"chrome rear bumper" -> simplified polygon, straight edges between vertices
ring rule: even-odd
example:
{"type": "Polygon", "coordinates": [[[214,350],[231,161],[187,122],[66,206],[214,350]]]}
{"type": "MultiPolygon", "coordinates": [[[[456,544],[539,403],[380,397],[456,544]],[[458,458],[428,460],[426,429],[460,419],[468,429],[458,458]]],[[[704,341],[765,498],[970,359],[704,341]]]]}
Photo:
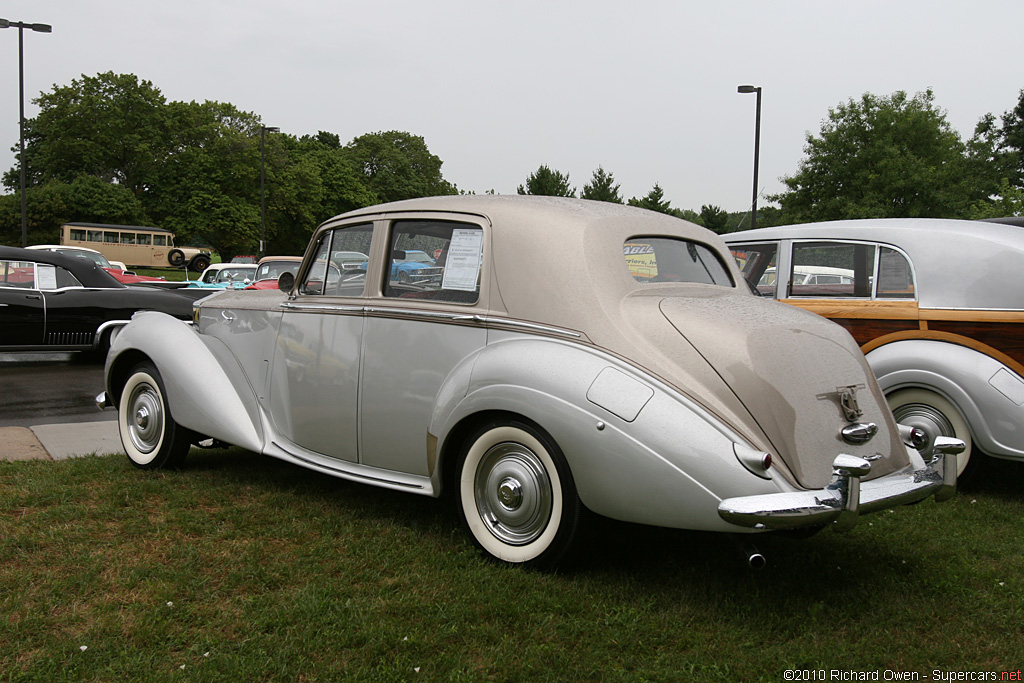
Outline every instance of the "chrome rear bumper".
{"type": "Polygon", "coordinates": [[[837,531],[847,531],[856,525],[859,515],[920,501],[931,496],[940,502],[951,498],[956,492],[956,455],[965,449],[963,441],[939,437],[934,446],[939,456],[922,469],[901,471],[869,482],[861,482],[861,478],[870,471],[870,463],[864,459],[841,454],[834,460],[832,481],[825,489],[740,497],[723,500],[717,508],[721,518],[733,524],[756,529],[792,529],[804,527],[831,525],[837,531]]]}

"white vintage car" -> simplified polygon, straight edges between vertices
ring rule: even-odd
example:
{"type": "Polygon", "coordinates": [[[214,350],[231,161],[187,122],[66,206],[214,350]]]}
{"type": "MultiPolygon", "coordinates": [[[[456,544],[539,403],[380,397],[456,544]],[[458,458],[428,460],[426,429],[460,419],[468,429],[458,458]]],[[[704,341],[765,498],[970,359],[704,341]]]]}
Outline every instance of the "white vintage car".
{"type": "Polygon", "coordinates": [[[331,219],[317,229],[293,282],[284,275],[281,291],[225,291],[197,303],[192,326],[160,313],[139,313],[117,338],[108,356],[102,406],[116,406],[123,445],[135,466],[154,469],[178,464],[193,444],[205,439],[241,447],[344,479],[428,496],[453,495],[472,540],[487,554],[508,563],[551,567],[572,547],[586,509],[611,518],[659,526],[725,532],[853,527],[859,515],[928,498],[945,499],[955,492],[957,440],[938,439],[936,459],[926,463],[914,446],[921,432],[897,425],[861,352],[847,332],[826,319],[752,295],[722,240],[710,232],[672,217],[608,203],[521,196],[462,196],[412,200],[358,210],[331,219]],[[394,267],[415,249],[430,254],[442,274],[425,282],[401,282],[394,267]],[[339,268],[331,256],[342,251],[368,254],[365,269],[339,268]],[[194,386],[212,388],[196,396],[194,386]]]}

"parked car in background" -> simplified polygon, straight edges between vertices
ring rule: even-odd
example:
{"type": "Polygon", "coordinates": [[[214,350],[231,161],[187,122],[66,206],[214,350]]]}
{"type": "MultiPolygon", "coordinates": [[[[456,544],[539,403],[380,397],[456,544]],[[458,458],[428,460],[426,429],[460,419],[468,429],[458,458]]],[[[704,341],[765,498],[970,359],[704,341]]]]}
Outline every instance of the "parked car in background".
{"type": "Polygon", "coordinates": [[[211,438],[348,480],[434,497],[451,493],[471,539],[490,557],[512,564],[550,566],[560,561],[579,535],[584,508],[613,519],[677,528],[746,533],[775,529],[850,529],[861,514],[954,493],[956,440],[938,440],[941,459],[926,463],[911,443],[922,435],[897,425],[857,345],[842,328],[820,317],[753,296],[721,239],[705,229],[663,214],[601,202],[529,196],[457,196],[411,200],[361,209],[331,219],[317,229],[287,297],[280,292],[224,292],[197,305],[194,327],[158,313],[139,314],[118,337],[108,357],[102,406],[117,406],[121,440],[133,465],[155,469],[180,463],[194,441],[211,438]],[[407,284],[391,276],[410,251],[436,252],[440,278],[407,284]],[[354,251],[369,254],[365,269],[344,269],[333,255],[354,251]],[[645,251],[642,274],[629,262],[632,250],[645,251]]]}
{"type": "Polygon", "coordinates": [[[278,289],[278,280],[282,274],[289,273],[294,276],[303,257],[287,256],[266,256],[260,259],[253,281],[245,289],[278,289]]]}
{"type": "Polygon", "coordinates": [[[173,287],[176,283],[170,283],[164,278],[141,276],[127,270],[124,263],[108,261],[104,255],[96,250],[84,247],[53,245],[33,245],[26,248],[36,250],[46,250],[70,256],[88,259],[94,262],[113,276],[117,280],[126,285],[146,284],[173,287]]]}
{"type": "Polygon", "coordinates": [[[76,246],[96,249],[109,259],[119,261],[133,267],[186,267],[195,272],[202,272],[211,262],[210,252],[201,248],[176,246],[173,233],[166,229],[151,227],[73,222],[61,226],[60,246],[76,246]]]}
{"type": "Polygon", "coordinates": [[[188,283],[188,288],[215,289],[221,289],[230,288],[241,289],[252,283],[256,273],[257,266],[253,264],[217,263],[207,267],[198,279],[188,283]]]}
{"type": "Polygon", "coordinates": [[[923,430],[929,436],[922,448],[926,457],[936,436],[961,438],[968,446],[957,464],[963,473],[973,452],[1024,461],[1024,276],[1024,232],[1020,227],[986,222],[930,219],[869,219],[784,226],[732,233],[725,236],[746,277],[763,294],[826,317],[846,327],[863,350],[898,420],[923,430]],[[797,274],[814,267],[842,268],[853,276],[840,282],[812,283],[797,274]],[[765,278],[765,274],[776,271],[785,276],[765,278]]]}
{"type": "Polygon", "coordinates": [[[236,264],[256,264],[257,262],[256,256],[252,255],[237,255],[232,258],[230,262],[236,264]]]}
{"type": "Polygon", "coordinates": [[[0,351],[34,350],[85,351],[105,352],[110,340],[129,320],[139,310],[157,311],[180,320],[191,320],[193,302],[207,294],[193,290],[187,293],[184,289],[164,290],[125,286],[90,259],[70,256],[51,251],[0,247],[0,351]]]}

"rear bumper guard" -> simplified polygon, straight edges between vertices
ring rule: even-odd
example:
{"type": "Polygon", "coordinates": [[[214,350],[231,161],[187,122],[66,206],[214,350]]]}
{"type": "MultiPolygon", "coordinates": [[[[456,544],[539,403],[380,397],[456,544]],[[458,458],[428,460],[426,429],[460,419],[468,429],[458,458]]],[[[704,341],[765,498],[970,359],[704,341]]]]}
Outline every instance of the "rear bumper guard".
{"type": "Polygon", "coordinates": [[[841,453],[834,461],[832,481],[824,489],[731,498],[723,500],[718,507],[720,517],[730,523],[745,527],[766,530],[794,529],[804,527],[831,525],[835,531],[848,531],[855,526],[860,515],[917,502],[932,496],[939,502],[950,499],[956,492],[957,467],[956,456],[965,449],[965,444],[961,440],[939,437],[934,446],[936,457],[922,469],[901,471],[869,482],[860,481],[870,470],[870,461],[841,453]]]}

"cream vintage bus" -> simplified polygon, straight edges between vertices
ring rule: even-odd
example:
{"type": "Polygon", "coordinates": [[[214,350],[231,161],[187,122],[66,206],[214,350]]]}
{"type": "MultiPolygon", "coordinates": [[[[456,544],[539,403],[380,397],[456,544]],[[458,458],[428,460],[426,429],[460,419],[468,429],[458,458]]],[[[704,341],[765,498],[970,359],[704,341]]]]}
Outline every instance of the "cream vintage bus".
{"type": "Polygon", "coordinates": [[[60,245],[87,247],[99,251],[109,260],[122,262],[131,267],[186,267],[196,272],[202,272],[211,263],[210,252],[192,247],[177,247],[174,243],[174,234],[164,228],[72,222],[61,225],[60,245]]]}

